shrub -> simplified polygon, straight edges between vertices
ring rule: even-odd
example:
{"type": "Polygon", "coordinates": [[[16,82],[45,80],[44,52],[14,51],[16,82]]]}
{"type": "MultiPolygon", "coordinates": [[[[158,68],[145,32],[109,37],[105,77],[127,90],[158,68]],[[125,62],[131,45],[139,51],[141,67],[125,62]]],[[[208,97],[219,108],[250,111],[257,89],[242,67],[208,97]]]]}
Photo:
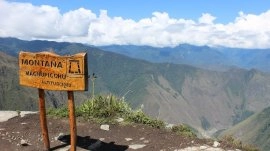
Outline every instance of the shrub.
{"type": "Polygon", "coordinates": [[[66,107],[60,107],[62,108],[53,109],[55,108],[50,108],[47,110],[47,114],[52,116],[61,117],[68,117],[69,113],[68,115],[69,111],[68,113],[68,108],[66,107]]]}
{"type": "Polygon", "coordinates": [[[180,135],[186,136],[189,137],[193,137],[191,138],[196,137],[196,135],[193,131],[192,128],[187,125],[181,124],[182,125],[173,126],[172,128],[172,132],[174,132],[180,135]]]}
{"type": "Polygon", "coordinates": [[[91,99],[85,102],[78,108],[80,113],[85,117],[88,118],[107,118],[122,117],[129,113],[131,110],[131,109],[127,103],[124,100],[116,98],[115,96],[110,95],[108,96],[98,96],[91,99]]]}
{"type": "Polygon", "coordinates": [[[140,108],[139,110],[134,111],[129,114],[128,113],[127,119],[132,122],[137,123],[143,124],[156,128],[163,128],[165,127],[165,123],[163,121],[155,119],[153,119],[148,116],[144,113],[143,112],[140,108]]]}

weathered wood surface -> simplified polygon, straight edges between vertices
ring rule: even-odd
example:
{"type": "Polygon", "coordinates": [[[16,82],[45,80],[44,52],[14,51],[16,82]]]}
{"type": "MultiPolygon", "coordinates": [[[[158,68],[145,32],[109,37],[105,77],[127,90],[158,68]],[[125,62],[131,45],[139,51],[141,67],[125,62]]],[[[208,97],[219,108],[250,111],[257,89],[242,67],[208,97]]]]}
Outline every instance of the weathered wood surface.
{"type": "Polygon", "coordinates": [[[50,150],[50,144],[48,131],[47,124],[46,114],[45,101],[45,93],[43,89],[38,89],[39,97],[39,103],[40,119],[40,123],[42,131],[42,136],[44,143],[45,150],[48,151],[50,150]]]}
{"type": "Polygon", "coordinates": [[[25,52],[20,52],[19,57],[19,68],[20,84],[25,86],[29,86],[42,89],[53,90],[65,90],[69,91],[82,90],[87,90],[88,86],[87,55],[86,53],[80,53],[70,56],[60,56],[56,54],[49,52],[41,52],[37,53],[25,52]]]}

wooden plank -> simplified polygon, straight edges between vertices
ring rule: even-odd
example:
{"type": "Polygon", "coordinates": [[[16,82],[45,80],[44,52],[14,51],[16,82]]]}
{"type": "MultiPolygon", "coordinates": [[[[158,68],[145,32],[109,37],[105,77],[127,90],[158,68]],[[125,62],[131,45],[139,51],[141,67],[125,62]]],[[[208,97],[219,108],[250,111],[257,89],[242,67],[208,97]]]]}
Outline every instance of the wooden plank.
{"type": "Polygon", "coordinates": [[[83,90],[87,90],[88,86],[88,78],[87,57],[87,53],[79,53],[74,55],[68,56],[60,56],[56,54],[49,52],[41,52],[37,53],[25,52],[21,51],[19,55],[19,68],[20,84],[25,86],[29,86],[42,89],[53,90],[64,90],[68,91],[83,90]]]}
{"type": "Polygon", "coordinates": [[[44,89],[38,89],[39,97],[39,103],[40,119],[40,123],[42,131],[42,135],[45,149],[48,151],[50,150],[50,146],[49,137],[47,125],[46,113],[45,104],[45,100],[44,95],[45,97],[44,89]]]}
{"type": "Polygon", "coordinates": [[[69,116],[70,128],[70,132],[71,146],[70,151],[76,151],[77,134],[76,123],[75,115],[75,111],[74,96],[73,91],[69,91],[67,92],[68,94],[68,100],[69,116]]]}

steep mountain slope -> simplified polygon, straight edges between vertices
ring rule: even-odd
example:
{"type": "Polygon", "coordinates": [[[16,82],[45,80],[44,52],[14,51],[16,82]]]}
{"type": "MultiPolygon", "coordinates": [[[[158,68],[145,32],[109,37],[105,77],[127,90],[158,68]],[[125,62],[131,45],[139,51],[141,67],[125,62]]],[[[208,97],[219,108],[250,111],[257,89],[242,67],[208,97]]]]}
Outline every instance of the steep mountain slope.
{"type": "MultiPolygon", "coordinates": [[[[36,51],[53,49],[57,54],[72,54],[83,51],[88,53],[88,60],[89,74],[95,73],[98,77],[95,82],[95,90],[96,94],[103,93],[112,93],[126,99],[134,108],[143,107],[143,110],[150,115],[157,117],[171,123],[186,123],[201,131],[211,134],[219,130],[226,129],[255,113],[270,105],[270,75],[254,70],[244,70],[235,68],[224,72],[216,71],[212,71],[201,69],[187,65],[178,65],[170,63],[151,63],[146,61],[134,59],[114,53],[103,51],[97,48],[75,43],[60,43],[44,41],[23,41],[16,39],[9,38],[0,40],[0,49],[13,55],[13,68],[9,68],[12,71],[8,71],[12,76],[6,76],[0,79],[2,84],[7,79],[14,81],[18,81],[16,57],[20,50],[36,51]]],[[[37,105],[37,90],[20,86],[15,82],[9,82],[8,85],[13,85],[18,88],[8,92],[6,87],[2,87],[0,90],[4,92],[0,102],[15,102],[20,98],[34,103],[36,105],[31,108],[28,103],[23,103],[21,108],[17,108],[20,110],[27,108],[34,109],[37,105]],[[10,99],[5,95],[14,95],[17,99],[10,99]],[[23,89],[30,92],[19,91],[18,89],[23,89]]],[[[67,103],[66,92],[47,92],[46,97],[48,104],[56,107],[67,103]]],[[[92,89],[90,80],[89,92],[75,92],[75,99],[76,103],[82,102],[89,96],[92,89]]],[[[0,64],[6,69],[10,65],[6,63],[0,64]]],[[[2,106],[2,109],[6,109],[8,105],[2,106]]],[[[7,55],[2,54],[4,59],[7,55]]],[[[14,107],[11,104],[10,108],[14,107]]]]}
{"type": "Polygon", "coordinates": [[[6,53],[0,52],[0,109],[9,109],[18,110],[22,108],[28,110],[32,110],[37,108],[36,102],[30,101],[33,100],[35,96],[37,99],[37,95],[32,95],[33,91],[33,89],[27,89],[19,86],[18,83],[19,83],[18,78],[18,72],[17,74],[18,69],[17,65],[18,63],[16,58],[5,54],[6,53]]]}
{"type": "Polygon", "coordinates": [[[232,135],[243,141],[243,142],[253,144],[259,147],[263,150],[268,151],[270,148],[270,116],[269,118],[270,112],[270,106],[259,113],[255,114],[247,119],[236,125],[228,130],[225,131],[221,134],[224,135],[232,135]]]}
{"type": "Polygon", "coordinates": [[[157,62],[161,63],[164,62],[168,62],[178,64],[186,64],[206,69],[216,70],[221,71],[225,71],[231,67],[235,66],[239,68],[252,69],[252,68],[260,70],[270,72],[269,64],[270,66],[269,56],[270,58],[270,53],[269,49],[243,49],[237,48],[215,47],[201,46],[197,46],[186,44],[182,44],[178,46],[173,48],[168,47],[160,48],[145,46],[123,45],[117,45],[101,46],[100,48],[104,50],[114,52],[128,56],[134,58],[142,59],[147,60],[153,62],[157,62]]]}
{"type": "Polygon", "coordinates": [[[227,72],[218,72],[202,70],[194,68],[181,69],[177,70],[176,68],[167,66],[167,70],[174,70],[174,72],[166,72],[156,77],[156,83],[153,79],[147,87],[149,94],[145,100],[149,100],[145,104],[146,112],[174,123],[183,122],[187,123],[197,128],[201,128],[210,134],[218,130],[226,129],[244,119],[252,114],[269,105],[270,96],[265,92],[269,92],[269,76],[266,76],[254,70],[249,71],[239,70],[231,70],[227,72]],[[175,71],[179,72],[178,75],[175,71]]]}

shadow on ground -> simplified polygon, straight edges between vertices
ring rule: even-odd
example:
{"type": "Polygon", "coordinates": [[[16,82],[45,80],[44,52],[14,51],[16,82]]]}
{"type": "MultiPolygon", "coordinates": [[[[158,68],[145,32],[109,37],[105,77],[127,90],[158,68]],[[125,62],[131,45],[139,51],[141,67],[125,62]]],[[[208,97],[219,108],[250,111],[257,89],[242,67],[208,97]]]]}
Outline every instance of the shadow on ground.
{"type": "MultiPolygon", "coordinates": [[[[87,150],[96,151],[101,151],[99,150],[106,151],[124,151],[128,149],[128,146],[126,145],[118,145],[114,143],[116,142],[111,142],[109,143],[103,142],[97,139],[93,139],[89,137],[91,136],[80,137],[82,136],[77,136],[77,142],[76,146],[87,150]]],[[[70,135],[64,135],[60,137],[59,136],[58,140],[63,142],[66,144],[61,145],[51,148],[52,151],[61,148],[65,147],[69,145],[70,145],[70,135]]]]}

